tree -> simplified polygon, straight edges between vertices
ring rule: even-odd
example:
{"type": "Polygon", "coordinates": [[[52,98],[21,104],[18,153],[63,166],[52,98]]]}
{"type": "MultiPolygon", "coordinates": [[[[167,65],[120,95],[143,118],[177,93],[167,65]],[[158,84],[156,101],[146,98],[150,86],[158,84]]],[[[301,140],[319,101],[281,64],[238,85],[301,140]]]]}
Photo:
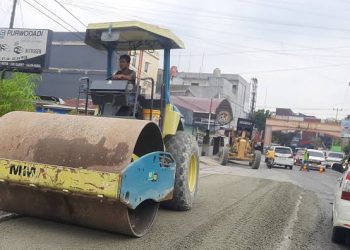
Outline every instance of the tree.
{"type": "Polygon", "coordinates": [[[38,78],[36,75],[20,73],[13,73],[10,79],[6,79],[0,80],[0,116],[12,111],[33,111],[34,109],[33,101],[37,99],[35,94],[35,90],[37,83],[38,78]]]}
{"type": "Polygon", "coordinates": [[[258,130],[259,131],[265,131],[266,119],[271,117],[271,112],[268,110],[261,109],[259,110],[254,112],[253,116],[253,120],[255,124],[255,126],[258,130]]]}
{"type": "Polygon", "coordinates": [[[350,154],[350,143],[349,143],[343,147],[343,152],[346,154],[350,154]]]}

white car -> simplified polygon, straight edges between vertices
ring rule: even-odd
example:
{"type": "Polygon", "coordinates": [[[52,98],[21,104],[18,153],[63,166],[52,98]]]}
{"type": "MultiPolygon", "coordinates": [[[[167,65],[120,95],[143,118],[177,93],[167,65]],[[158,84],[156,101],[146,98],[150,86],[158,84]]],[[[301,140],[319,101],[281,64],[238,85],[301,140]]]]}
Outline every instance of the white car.
{"type": "Polygon", "coordinates": [[[332,241],[336,243],[344,243],[346,239],[347,233],[350,232],[350,170],[347,170],[339,180],[339,184],[337,187],[335,194],[335,199],[333,205],[333,228],[332,241]]]}
{"type": "Polygon", "coordinates": [[[323,169],[326,167],[322,166],[325,164],[325,159],[324,152],[320,150],[308,149],[307,151],[309,154],[309,159],[308,161],[309,165],[309,169],[318,170],[320,170],[322,167],[323,169]]]}
{"type": "Polygon", "coordinates": [[[333,167],[331,166],[335,163],[339,163],[337,164],[341,163],[345,155],[344,153],[340,152],[328,152],[326,160],[326,167],[328,168],[333,167]]]}
{"type": "Polygon", "coordinates": [[[289,147],[278,146],[274,146],[270,148],[269,151],[273,151],[273,155],[274,155],[273,159],[267,159],[267,166],[270,168],[274,166],[285,166],[283,167],[292,169],[294,164],[294,160],[293,153],[292,149],[289,147]]]}

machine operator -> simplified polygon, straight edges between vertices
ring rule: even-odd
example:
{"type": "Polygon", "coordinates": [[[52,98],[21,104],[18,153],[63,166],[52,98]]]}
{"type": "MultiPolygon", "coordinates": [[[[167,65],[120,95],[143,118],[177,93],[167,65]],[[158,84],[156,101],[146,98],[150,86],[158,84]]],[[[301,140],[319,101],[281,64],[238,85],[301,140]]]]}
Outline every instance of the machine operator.
{"type": "Polygon", "coordinates": [[[119,59],[119,68],[121,69],[114,74],[113,73],[112,79],[115,80],[127,80],[135,86],[136,74],[134,70],[129,69],[131,59],[129,55],[121,55],[119,59]]]}

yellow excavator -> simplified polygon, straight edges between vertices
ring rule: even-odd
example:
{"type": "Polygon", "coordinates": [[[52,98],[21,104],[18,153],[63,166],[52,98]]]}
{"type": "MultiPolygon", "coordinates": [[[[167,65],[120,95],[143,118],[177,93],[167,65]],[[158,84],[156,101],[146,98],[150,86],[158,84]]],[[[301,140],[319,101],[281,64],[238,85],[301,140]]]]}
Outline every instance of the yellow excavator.
{"type": "Polygon", "coordinates": [[[47,113],[21,112],[12,112],[0,117],[0,209],[20,214],[69,223],[140,237],[146,233],[153,223],[160,204],[167,208],[177,210],[191,210],[198,188],[199,162],[198,145],[192,136],[184,132],[179,111],[170,102],[170,50],[184,48],[183,42],[169,30],[141,22],[132,21],[127,22],[95,23],[89,24],[86,31],[85,43],[98,50],[105,51],[107,55],[107,79],[111,79],[112,71],[112,57],[114,51],[152,50],[164,50],[164,79],[160,98],[149,98],[140,94],[139,87],[131,88],[128,81],[103,79],[90,81],[86,93],[99,108],[98,116],[66,115],[47,113]],[[161,114],[158,123],[152,121],[152,112],[161,114]]]}

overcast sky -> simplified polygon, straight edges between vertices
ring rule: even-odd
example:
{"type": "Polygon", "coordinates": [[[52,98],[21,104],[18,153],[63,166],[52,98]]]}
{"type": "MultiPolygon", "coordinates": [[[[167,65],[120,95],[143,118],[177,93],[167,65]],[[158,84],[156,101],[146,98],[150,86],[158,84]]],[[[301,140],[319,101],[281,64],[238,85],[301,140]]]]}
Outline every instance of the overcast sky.
{"type": "MultiPolygon", "coordinates": [[[[186,49],[172,51],[172,65],[177,65],[179,71],[212,72],[214,68],[220,68],[223,73],[241,74],[247,81],[254,77],[259,78],[257,108],[271,108],[280,107],[291,108],[295,111],[317,116],[323,118],[335,116],[334,108],[341,108],[340,117],[350,114],[350,85],[350,15],[350,0],[208,0],[131,0],[125,1],[113,0],[19,0],[14,27],[23,28],[47,28],[56,31],[66,31],[65,29],[32,7],[28,3],[36,6],[70,30],[74,29],[84,31],[85,27],[61,7],[57,2],[61,3],[83,23],[128,20],[138,20],[169,28],[185,42],[186,49]],[[71,28],[38,4],[38,2],[69,23],[71,28]]],[[[13,0],[0,0],[0,26],[8,27],[13,0]]]]}

